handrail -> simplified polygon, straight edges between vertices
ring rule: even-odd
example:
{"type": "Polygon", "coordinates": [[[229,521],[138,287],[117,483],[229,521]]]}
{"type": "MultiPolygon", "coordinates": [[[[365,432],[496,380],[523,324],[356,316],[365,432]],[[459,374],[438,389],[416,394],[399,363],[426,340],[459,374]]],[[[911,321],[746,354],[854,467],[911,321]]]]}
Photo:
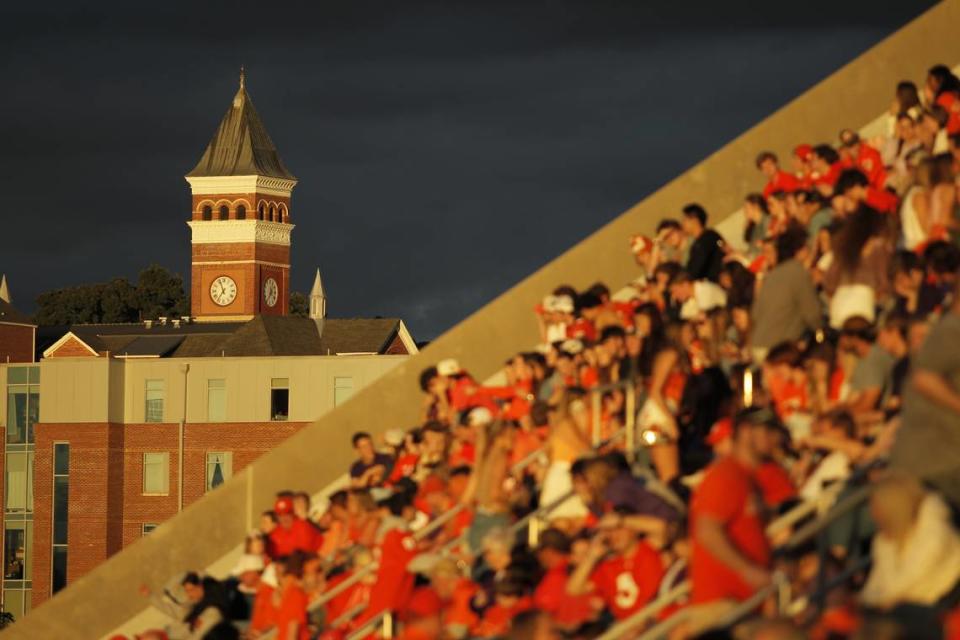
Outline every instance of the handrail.
{"type": "MultiPolygon", "coordinates": [[[[771,596],[782,590],[787,582],[787,577],[778,572],[773,574],[772,582],[756,592],[751,596],[725,613],[717,620],[700,631],[725,628],[731,626],[758,608],[771,596]]],[[[634,640],[662,640],[667,637],[668,633],[691,617],[695,611],[693,608],[686,608],[662,622],[651,628],[634,640]]],[[[606,640],[618,640],[626,631],[617,630],[616,635],[606,635],[600,637],[606,640]]],[[[609,630],[614,632],[616,628],[609,630]]]]}
{"type": "Polygon", "coordinates": [[[690,580],[685,580],[651,602],[630,616],[620,621],[596,639],[599,640],[615,640],[625,634],[635,630],[660,613],[663,609],[689,594],[691,587],[690,580]]]}
{"type": "Polygon", "coordinates": [[[817,500],[805,500],[796,505],[790,510],[780,516],[768,524],[766,528],[766,535],[769,537],[794,524],[816,511],[824,499],[835,501],[845,485],[844,483],[837,483],[824,490],[824,496],[817,500]]]}
{"type": "Polygon", "coordinates": [[[870,484],[855,488],[853,492],[842,499],[829,511],[819,518],[805,525],[795,532],[787,542],[782,545],[781,549],[795,549],[809,540],[836,520],[862,505],[868,498],[872,490],[870,484]]]}
{"type": "Polygon", "coordinates": [[[386,639],[393,638],[392,612],[388,611],[383,611],[375,616],[358,629],[352,632],[347,636],[346,640],[360,640],[366,637],[371,633],[379,626],[383,626],[383,632],[380,637],[386,639]]]}

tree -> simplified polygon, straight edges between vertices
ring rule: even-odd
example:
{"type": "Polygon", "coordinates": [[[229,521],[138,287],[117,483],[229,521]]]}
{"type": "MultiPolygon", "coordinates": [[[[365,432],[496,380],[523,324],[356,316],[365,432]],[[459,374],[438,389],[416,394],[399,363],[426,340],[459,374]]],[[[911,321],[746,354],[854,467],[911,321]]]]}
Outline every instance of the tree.
{"type": "Polygon", "coordinates": [[[37,297],[37,310],[33,318],[39,325],[62,325],[92,323],[113,323],[136,322],[161,316],[176,317],[189,313],[189,299],[184,295],[183,281],[181,277],[158,265],[152,265],[140,272],[137,285],[133,286],[129,281],[123,278],[115,278],[105,283],[82,285],[45,292],[37,297]]]}
{"type": "Polygon", "coordinates": [[[178,274],[174,274],[161,266],[153,264],[140,272],[136,292],[139,307],[140,319],[154,319],[161,316],[176,317],[189,314],[189,308],[184,293],[183,280],[178,274]]]}
{"type": "Polygon", "coordinates": [[[309,317],[309,297],[303,293],[294,291],[290,293],[289,308],[289,315],[299,317],[309,317]]]}

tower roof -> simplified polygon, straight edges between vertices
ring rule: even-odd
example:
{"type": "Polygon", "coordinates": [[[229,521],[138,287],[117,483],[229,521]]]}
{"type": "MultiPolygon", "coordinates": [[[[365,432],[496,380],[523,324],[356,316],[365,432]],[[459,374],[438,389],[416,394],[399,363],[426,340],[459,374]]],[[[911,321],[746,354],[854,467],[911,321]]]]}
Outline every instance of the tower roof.
{"type": "Polygon", "coordinates": [[[315,296],[319,296],[321,297],[325,295],[325,292],[323,287],[319,267],[316,271],[315,279],[310,293],[311,297],[315,296]]]}
{"type": "MultiPolygon", "coordinates": [[[[0,275],[0,300],[10,303],[12,302],[5,274],[0,275]]],[[[317,278],[319,278],[319,269],[317,278]]]]}
{"type": "Polygon", "coordinates": [[[231,104],[198,164],[188,173],[187,177],[199,177],[245,175],[257,175],[289,179],[295,179],[283,163],[246,90],[244,73],[241,68],[240,86],[231,104]]]}

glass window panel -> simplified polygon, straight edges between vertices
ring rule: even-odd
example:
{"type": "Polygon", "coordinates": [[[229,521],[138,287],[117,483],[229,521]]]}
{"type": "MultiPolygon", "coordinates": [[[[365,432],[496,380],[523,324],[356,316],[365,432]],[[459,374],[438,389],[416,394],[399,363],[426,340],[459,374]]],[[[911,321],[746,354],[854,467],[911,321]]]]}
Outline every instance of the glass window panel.
{"type": "Polygon", "coordinates": [[[15,621],[20,619],[24,613],[24,600],[25,592],[20,590],[6,589],[4,593],[4,610],[10,613],[14,616],[15,621]]]}
{"type": "Polygon", "coordinates": [[[28,382],[31,384],[40,384],[40,366],[33,366],[28,368],[28,382]]]}
{"type": "Polygon", "coordinates": [[[54,475],[67,474],[69,471],[69,455],[70,445],[67,443],[58,443],[54,445],[54,475]]]}
{"type": "Polygon", "coordinates": [[[22,512],[27,509],[28,477],[28,463],[26,453],[7,453],[6,459],[5,506],[7,512],[22,512]]]}
{"type": "Polygon", "coordinates": [[[13,529],[8,527],[4,533],[4,579],[13,580],[20,580],[24,579],[25,573],[26,551],[26,532],[22,529],[13,529]]]}
{"type": "Polygon", "coordinates": [[[207,454],[206,475],[206,487],[207,491],[211,490],[217,487],[227,480],[232,476],[232,453],[226,452],[212,452],[207,454]]]}
{"type": "Polygon", "coordinates": [[[27,387],[12,389],[8,390],[7,407],[7,443],[26,443],[28,414],[28,396],[27,387]]]}
{"type": "Polygon", "coordinates": [[[52,569],[52,592],[56,593],[66,585],[67,575],[67,548],[63,546],[56,546],[53,548],[52,569]]]}
{"type": "Polygon", "coordinates": [[[222,379],[210,379],[208,382],[208,421],[213,422],[224,422],[226,419],[226,381],[222,379]]]}
{"type": "Polygon", "coordinates": [[[289,412],[289,389],[284,389],[275,388],[271,390],[271,420],[276,421],[283,421],[287,420],[289,412]]]}
{"type": "Polygon", "coordinates": [[[284,389],[288,388],[289,384],[289,378],[271,378],[271,387],[275,389],[284,389]]]}
{"type": "Polygon", "coordinates": [[[144,453],[143,474],[143,494],[168,494],[168,479],[169,475],[168,458],[168,453],[144,453]]]}
{"type": "Polygon", "coordinates": [[[54,483],[53,535],[53,544],[67,544],[68,530],[69,480],[67,476],[54,476],[54,483]]]}
{"type": "Polygon", "coordinates": [[[164,401],[165,389],[164,380],[160,379],[149,379],[145,381],[145,422],[163,422],[163,417],[164,401]]]}
{"type": "Polygon", "coordinates": [[[29,444],[34,442],[34,424],[39,421],[39,391],[37,387],[30,387],[28,399],[27,424],[26,440],[29,444]]]}
{"type": "Polygon", "coordinates": [[[142,535],[146,536],[153,532],[156,529],[158,525],[154,523],[143,523],[142,526],[142,535]]]}
{"type": "Polygon", "coordinates": [[[8,369],[7,384],[24,384],[28,383],[29,373],[29,367],[9,367],[8,369]]]}

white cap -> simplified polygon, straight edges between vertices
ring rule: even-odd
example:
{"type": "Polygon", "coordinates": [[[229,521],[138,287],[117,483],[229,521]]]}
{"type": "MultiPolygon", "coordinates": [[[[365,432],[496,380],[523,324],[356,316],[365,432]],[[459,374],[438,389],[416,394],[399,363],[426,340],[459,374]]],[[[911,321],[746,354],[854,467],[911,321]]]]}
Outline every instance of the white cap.
{"type": "Polygon", "coordinates": [[[476,407],[469,412],[467,418],[468,424],[471,426],[483,426],[489,424],[493,421],[493,415],[489,409],[485,407],[476,407]]]}
{"type": "Polygon", "coordinates": [[[397,428],[387,430],[384,434],[384,439],[385,443],[391,446],[399,446],[403,444],[406,436],[406,434],[403,429],[397,428]]]}
{"type": "Polygon", "coordinates": [[[436,366],[438,373],[443,376],[451,376],[460,373],[462,370],[456,359],[448,358],[438,362],[436,366]]]}
{"type": "Polygon", "coordinates": [[[584,348],[583,344],[580,340],[576,339],[569,339],[564,341],[561,345],[561,350],[572,355],[576,355],[582,352],[584,348]]]}
{"type": "Polygon", "coordinates": [[[555,296],[555,311],[563,313],[573,313],[575,308],[573,299],[567,295],[555,296]]]}

